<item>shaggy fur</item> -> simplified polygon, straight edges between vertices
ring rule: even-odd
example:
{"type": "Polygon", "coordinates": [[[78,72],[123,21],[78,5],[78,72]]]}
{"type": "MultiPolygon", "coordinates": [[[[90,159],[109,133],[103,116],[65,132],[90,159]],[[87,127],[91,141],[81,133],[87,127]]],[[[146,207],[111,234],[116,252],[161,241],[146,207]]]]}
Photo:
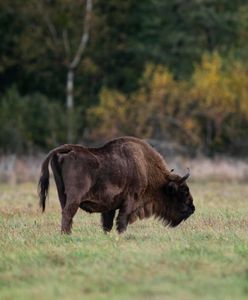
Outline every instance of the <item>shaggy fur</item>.
{"type": "Polygon", "coordinates": [[[141,139],[129,137],[122,137],[113,140],[99,148],[88,148],[78,145],[63,145],[52,150],[47,156],[42,165],[39,186],[40,205],[45,211],[45,203],[49,187],[49,171],[48,167],[50,163],[54,175],[62,211],[62,217],[61,232],[66,233],[71,233],[72,220],[79,207],[90,213],[96,212],[101,213],[102,226],[105,232],[112,230],[116,210],[119,210],[116,221],[118,233],[121,233],[126,230],[128,224],[140,219],[147,218],[154,215],[170,226],[176,226],[191,215],[195,210],[192,197],[185,181],[189,175],[181,177],[170,172],[165,162],[159,153],[141,139]]]}

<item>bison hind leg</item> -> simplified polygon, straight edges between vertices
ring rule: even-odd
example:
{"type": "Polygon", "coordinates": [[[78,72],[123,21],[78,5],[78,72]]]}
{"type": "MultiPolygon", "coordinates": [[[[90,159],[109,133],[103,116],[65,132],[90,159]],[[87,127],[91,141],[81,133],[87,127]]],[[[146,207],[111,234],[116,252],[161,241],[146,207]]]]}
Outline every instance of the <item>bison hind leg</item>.
{"type": "Polygon", "coordinates": [[[112,211],[105,212],[101,214],[101,219],[102,227],[105,233],[108,232],[110,232],[113,226],[113,223],[115,215],[115,210],[110,210],[112,211]]]}
{"type": "Polygon", "coordinates": [[[61,229],[61,233],[68,234],[70,234],[71,233],[73,218],[76,213],[78,209],[79,205],[76,201],[68,201],[66,204],[66,205],[62,211],[62,216],[61,229]]]}

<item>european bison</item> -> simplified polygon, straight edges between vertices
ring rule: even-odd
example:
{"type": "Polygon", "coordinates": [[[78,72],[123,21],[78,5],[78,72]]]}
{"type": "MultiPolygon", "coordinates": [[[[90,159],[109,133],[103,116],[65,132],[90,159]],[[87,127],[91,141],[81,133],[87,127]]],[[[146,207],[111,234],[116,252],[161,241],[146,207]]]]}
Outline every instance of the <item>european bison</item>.
{"type": "Polygon", "coordinates": [[[72,220],[79,207],[90,213],[96,212],[101,213],[103,231],[107,232],[112,229],[116,210],[119,210],[116,221],[118,234],[124,232],[129,224],[133,223],[137,219],[147,218],[153,215],[161,219],[164,223],[174,227],[190,216],[195,210],[192,197],[186,182],[189,174],[181,177],[169,171],[166,164],[161,155],[143,140],[131,137],[122,137],[110,141],[100,148],[87,148],[80,145],[65,144],[52,150],[47,156],[42,164],[39,188],[40,205],[45,211],[45,203],[49,187],[49,171],[48,167],[50,161],[56,184],[62,211],[62,222],[61,229],[62,233],[71,233],[72,220]]]}

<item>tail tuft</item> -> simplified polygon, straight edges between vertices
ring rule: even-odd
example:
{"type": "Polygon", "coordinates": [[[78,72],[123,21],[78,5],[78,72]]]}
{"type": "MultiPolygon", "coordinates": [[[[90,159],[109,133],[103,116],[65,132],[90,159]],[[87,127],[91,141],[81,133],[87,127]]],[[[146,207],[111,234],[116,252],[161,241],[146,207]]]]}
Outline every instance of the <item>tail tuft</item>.
{"type": "Polygon", "coordinates": [[[38,185],[38,192],[40,200],[41,201],[39,203],[43,213],[45,210],[45,205],[46,199],[48,195],[49,187],[49,170],[48,168],[49,160],[45,160],[43,164],[42,165],[41,174],[38,185]]]}

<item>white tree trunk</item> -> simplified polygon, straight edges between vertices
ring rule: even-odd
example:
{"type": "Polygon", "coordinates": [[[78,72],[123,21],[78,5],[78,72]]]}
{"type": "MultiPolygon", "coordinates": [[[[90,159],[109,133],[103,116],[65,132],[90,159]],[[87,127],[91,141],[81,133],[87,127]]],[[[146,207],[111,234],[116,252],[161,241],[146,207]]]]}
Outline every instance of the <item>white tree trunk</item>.
{"type": "Polygon", "coordinates": [[[84,24],[83,31],[80,43],[74,57],[71,62],[68,66],[67,81],[66,90],[67,94],[66,99],[66,105],[68,114],[67,131],[67,142],[71,144],[74,140],[74,120],[73,116],[74,108],[74,76],[75,70],[78,66],[81,60],[82,56],[87,44],[89,38],[90,24],[91,20],[92,8],[93,5],[92,0],[86,0],[86,8],[84,20],[84,24]]]}
{"type": "Polygon", "coordinates": [[[74,125],[73,118],[74,98],[73,96],[74,80],[74,71],[73,69],[69,69],[67,75],[67,95],[66,99],[67,115],[67,142],[72,144],[73,140],[74,125]]]}

